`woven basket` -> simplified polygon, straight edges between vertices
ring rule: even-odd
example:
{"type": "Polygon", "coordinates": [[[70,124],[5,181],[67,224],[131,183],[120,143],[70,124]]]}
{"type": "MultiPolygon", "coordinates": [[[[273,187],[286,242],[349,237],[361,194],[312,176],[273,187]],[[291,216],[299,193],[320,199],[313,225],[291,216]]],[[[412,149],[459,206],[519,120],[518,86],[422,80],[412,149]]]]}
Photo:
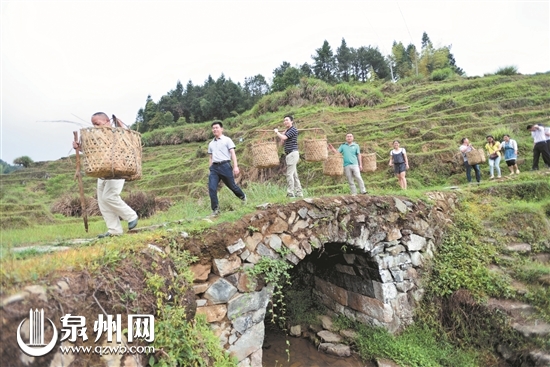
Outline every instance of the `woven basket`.
{"type": "Polygon", "coordinates": [[[343,161],[343,156],[340,154],[329,155],[326,161],[324,161],[323,166],[323,174],[330,176],[341,176],[344,174],[343,161]]]}
{"type": "Polygon", "coordinates": [[[280,163],[277,151],[277,147],[276,142],[272,141],[267,142],[262,142],[256,143],[251,146],[252,162],[253,166],[260,169],[264,169],[269,168],[278,167],[280,163]]]}
{"type": "Polygon", "coordinates": [[[377,168],[376,153],[372,153],[368,154],[363,153],[362,156],[362,172],[372,172],[376,171],[377,168]]]}
{"type": "Polygon", "coordinates": [[[486,161],[485,154],[484,150],[480,148],[479,149],[475,149],[467,153],[466,154],[467,160],[469,165],[474,165],[478,164],[483,163],[486,161]]]}
{"type": "Polygon", "coordinates": [[[308,139],[304,140],[304,144],[305,160],[309,162],[318,162],[327,160],[328,157],[327,140],[326,138],[318,138],[316,139],[308,139]]]}
{"type": "Polygon", "coordinates": [[[125,179],[129,181],[140,179],[142,172],[141,167],[142,151],[141,136],[138,132],[118,127],[95,127],[80,130],[81,142],[81,148],[84,155],[85,171],[86,175],[92,177],[108,179],[125,179]]]}

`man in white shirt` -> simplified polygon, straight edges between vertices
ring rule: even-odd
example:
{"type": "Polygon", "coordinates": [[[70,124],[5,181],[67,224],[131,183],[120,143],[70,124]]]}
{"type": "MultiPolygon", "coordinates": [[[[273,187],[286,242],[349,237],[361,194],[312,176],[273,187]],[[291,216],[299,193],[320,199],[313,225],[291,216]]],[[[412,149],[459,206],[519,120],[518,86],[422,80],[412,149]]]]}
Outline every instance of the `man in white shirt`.
{"type": "MultiPolygon", "coordinates": [[[[122,235],[123,229],[119,218],[128,221],[128,229],[131,230],[137,226],[138,220],[138,214],[129,206],[123,201],[120,195],[123,189],[125,181],[124,179],[108,179],[98,178],[97,183],[97,200],[100,211],[108,228],[108,232],[98,235],[99,238],[122,235]]],[[[104,112],[98,112],[92,115],[91,120],[93,126],[98,128],[105,127],[110,127],[111,123],[109,118],[104,112]]],[[[73,149],[80,149],[80,143],[73,142],[73,149]]]]}
{"type": "Polygon", "coordinates": [[[528,125],[526,129],[530,131],[534,141],[533,154],[533,160],[532,171],[539,169],[539,163],[540,155],[542,155],[544,162],[548,168],[550,165],[550,151],[548,145],[546,141],[547,137],[546,138],[544,127],[540,125],[537,124],[533,125],[528,125]]]}
{"type": "Polygon", "coordinates": [[[235,152],[235,145],[231,139],[223,134],[223,125],[221,121],[214,121],[211,125],[214,138],[208,145],[209,163],[210,171],[209,175],[208,186],[212,212],[212,216],[216,216],[220,214],[217,192],[219,181],[223,181],[230,190],[246,204],[246,196],[239,186],[235,182],[234,177],[240,173],[235,152]],[[233,161],[233,166],[230,165],[233,161]]]}

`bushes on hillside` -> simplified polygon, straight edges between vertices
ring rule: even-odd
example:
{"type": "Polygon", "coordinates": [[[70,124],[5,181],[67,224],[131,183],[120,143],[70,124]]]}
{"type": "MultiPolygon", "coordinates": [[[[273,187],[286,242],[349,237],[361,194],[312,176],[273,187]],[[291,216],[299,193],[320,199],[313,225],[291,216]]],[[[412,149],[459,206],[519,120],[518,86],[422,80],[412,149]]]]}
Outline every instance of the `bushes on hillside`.
{"type": "Polygon", "coordinates": [[[303,78],[300,82],[300,86],[287,88],[285,91],[264,96],[253,108],[253,115],[256,117],[262,114],[270,112],[276,112],[280,107],[287,106],[299,107],[305,105],[310,105],[322,103],[330,106],[343,107],[368,106],[372,107],[383,102],[384,98],[383,94],[378,90],[369,85],[361,84],[355,85],[343,83],[332,86],[320,80],[312,78],[303,78]]]}
{"type": "Polygon", "coordinates": [[[153,215],[158,211],[162,211],[168,209],[171,205],[170,199],[164,199],[158,198],[154,195],[150,193],[146,193],[139,191],[131,192],[124,200],[128,205],[134,209],[140,218],[147,218],[153,215]]]}
{"type": "Polygon", "coordinates": [[[455,75],[454,74],[453,70],[450,68],[443,68],[445,69],[440,69],[434,70],[431,74],[431,80],[434,81],[440,81],[448,79],[455,75]]]}
{"type": "MultiPolygon", "coordinates": [[[[148,218],[157,212],[155,211],[162,211],[168,209],[171,205],[170,199],[163,199],[155,197],[153,194],[137,191],[135,192],[131,192],[124,200],[128,205],[134,209],[140,218],[148,218]]],[[[72,194],[65,194],[56,201],[51,207],[52,214],[61,214],[68,217],[78,217],[82,216],[82,210],[80,197],[72,194]]],[[[88,197],[86,199],[86,212],[87,216],[100,216],[101,214],[96,198],[88,197]]]]}
{"type": "Polygon", "coordinates": [[[518,69],[516,66],[506,66],[498,69],[495,73],[495,75],[501,75],[508,76],[515,75],[519,74],[518,69]]]}
{"type": "Polygon", "coordinates": [[[142,137],[143,146],[179,145],[178,144],[194,142],[203,142],[209,139],[211,133],[209,127],[205,127],[204,125],[199,126],[188,125],[182,126],[155,130],[143,134],[142,137]]]}
{"type": "Polygon", "coordinates": [[[34,162],[30,157],[26,156],[22,156],[17,158],[12,162],[16,165],[19,165],[24,167],[27,168],[31,166],[34,162]]]}

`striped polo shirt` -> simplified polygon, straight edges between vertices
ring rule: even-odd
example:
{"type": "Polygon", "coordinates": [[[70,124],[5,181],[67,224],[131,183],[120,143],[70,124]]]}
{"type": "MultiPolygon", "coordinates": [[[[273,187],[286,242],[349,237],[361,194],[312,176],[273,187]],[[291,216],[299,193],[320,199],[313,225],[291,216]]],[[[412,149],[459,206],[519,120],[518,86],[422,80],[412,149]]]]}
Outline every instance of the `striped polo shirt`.
{"type": "Polygon", "coordinates": [[[298,134],[298,130],[293,126],[292,126],[287,130],[286,130],[284,134],[284,135],[288,136],[284,143],[284,148],[285,154],[288,154],[294,151],[298,151],[298,144],[297,140],[298,134]]]}

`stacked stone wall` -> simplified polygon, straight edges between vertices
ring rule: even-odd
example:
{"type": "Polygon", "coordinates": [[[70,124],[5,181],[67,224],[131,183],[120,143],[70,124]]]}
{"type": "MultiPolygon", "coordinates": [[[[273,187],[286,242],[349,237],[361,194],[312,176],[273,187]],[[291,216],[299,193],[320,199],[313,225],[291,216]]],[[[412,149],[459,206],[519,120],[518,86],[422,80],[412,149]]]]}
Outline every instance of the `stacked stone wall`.
{"type": "Polygon", "coordinates": [[[249,279],[245,272],[246,267],[252,267],[264,257],[282,259],[277,250],[284,246],[290,250],[284,260],[296,265],[314,251],[321,251],[329,244],[339,244],[348,249],[329,272],[318,273],[314,264],[308,267],[314,280],[314,293],[329,309],[363,323],[384,327],[393,332],[411,324],[415,303],[422,295],[420,276],[425,265],[432,257],[442,237],[444,228],[456,201],[455,196],[431,193],[432,204],[416,203],[401,198],[352,196],[317,199],[306,199],[284,206],[267,206],[255,214],[245,219],[253,232],[248,231],[235,242],[226,244],[227,255],[213,260],[211,264],[197,264],[192,267],[195,277],[194,291],[197,296],[197,313],[204,314],[220,338],[221,345],[238,358],[241,367],[262,365],[262,348],[266,308],[272,296],[272,287],[263,285],[260,279],[249,279]]]}

